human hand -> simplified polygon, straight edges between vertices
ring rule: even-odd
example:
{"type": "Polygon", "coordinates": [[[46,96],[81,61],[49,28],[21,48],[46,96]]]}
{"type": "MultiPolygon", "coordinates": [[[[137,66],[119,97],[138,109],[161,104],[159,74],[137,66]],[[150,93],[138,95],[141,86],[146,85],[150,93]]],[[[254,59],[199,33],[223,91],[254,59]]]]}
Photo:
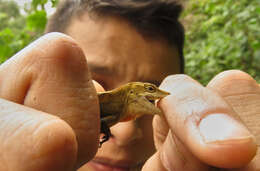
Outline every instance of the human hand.
{"type": "Polygon", "coordinates": [[[144,165],[143,170],[172,170],[181,171],[232,170],[255,171],[260,169],[260,152],[256,153],[260,143],[260,86],[248,75],[240,71],[233,70],[221,73],[214,78],[206,87],[201,86],[200,84],[189,77],[184,75],[178,75],[167,77],[159,87],[172,93],[160,101],[158,105],[164,112],[166,118],[155,117],[153,122],[155,143],[157,151],[144,165]]]}
{"type": "Polygon", "coordinates": [[[74,170],[92,158],[97,151],[99,139],[99,109],[97,95],[90,76],[84,54],[76,43],[69,37],[59,33],[52,33],[44,36],[37,40],[0,66],[0,107],[0,147],[1,151],[0,160],[0,171],[11,171],[15,170],[24,171],[65,171],[74,170]]]}

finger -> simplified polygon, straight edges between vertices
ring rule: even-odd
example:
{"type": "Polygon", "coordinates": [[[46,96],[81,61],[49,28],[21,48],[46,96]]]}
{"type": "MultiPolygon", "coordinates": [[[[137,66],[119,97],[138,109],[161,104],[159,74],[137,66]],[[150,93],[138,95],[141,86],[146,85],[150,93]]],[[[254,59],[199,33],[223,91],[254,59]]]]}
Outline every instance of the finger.
{"type": "MultiPolygon", "coordinates": [[[[256,136],[256,142],[259,148],[260,146],[260,129],[259,125],[260,121],[260,117],[259,113],[260,109],[260,88],[257,82],[249,75],[241,71],[235,70],[229,70],[231,71],[226,71],[219,74],[213,79],[209,83],[207,87],[213,89],[219,93],[233,108],[252,133],[256,136]]],[[[258,149],[257,154],[253,161],[250,165],[255,165],[255,170],[260,170],[260,153],[259,149],[258,149]]]]}
{"type": "Polygon", "coordinates": [[[77,145],[75,134],[69,125],[57,117],[14,103],[1,99],[0,100],[0,152],[1,150],[0,159],[0,171],[12,171],[16,170],[23,171],[70,171],[75,168],[77,145]]]}
{"type": "Polygon", "coordinates": [[[80,165],[92,158],[96,152],[98,146],[99,124],[99,111],[98,102],[95,89],[88,71],[87,63],[84,54],[78,45],[70,37],[57,33],[52,33],[44,36],[27,47],[1,66],[0,71],[0,77],[1,87],[0,94],[3,98],[58,116],[69,124],[76,133],[78,145],[78,158],[77,165],[80,165]]]}
{"type": "Polygon", "coordinates": [[[159,150],[165,141],[165,139],[166,139],[169,132],[169,126],[164,115],[161,116],[155,115],[153,119],[153,129],[154,143],[157,150],[159,150]]]}
{"type": "Polygon", "coordinates": [[[178,170],[193,171],[197,170],[201,171],[205,171],[209,170],[209,169],[208,165],[203,164],[200,160],[193,155],[178,138],[178,137],[174,135],[170,130],[164,142],[160,147],[158,151],[146,162],[143,168],[143,171],[158,170],[162,171],[165,170],[173,170],[180,171],[178,170]]]}
{"type": "MultiPolygon", "coordinates": [[[[166,119],[174,136],[176,136],[191,153],[202,161],[213,166],[225,168],[240,167],[245,165],[254,157],[256,150],[255,140],[253,136],[244,125],[237,120],[233,118],[234,112],[230,106],[215,92],[203,87],[198,83],[187,76],[181,75],[177,75],[175,76],[171,76],[166,78],[161,85],[161,88],[171,93],[170,95],[160,101],[158,105],[159,105],[165,114],[166,119]]],[[[170,153],[168,148],[164,152],[166,156],[170,153]]],[[[183,156],[188,159],[190,157],[184,154],[183,156]]]]}
{"type": "Polygon", "coordinates": [[[161,155],[160,156],[160,151],[157,151],[155,154],[148,159],[142,169],[142,171],[166,171],[166,168],[162,165],[160,157],[161,155]]]}
{"type": "Polygon", "coordinates": [[[145,164],[142,170],[145,171],[156,170],[180,170],[191,171],[198,170],[202,171],[204,170],[208,170],[208,166],[200,162],[184,145],[172,132],[173,131],[169,130],[169,126],[166,119],[163,114],[163,116],[155,116],[153,120],[153,128],[154,140],[157,151],[145,164]]]}
{"type": "Polygon", "coordinates": [[[93,80],[92,81],[97,92],[104,92],[105,90],[97,81],[93,80]]]}

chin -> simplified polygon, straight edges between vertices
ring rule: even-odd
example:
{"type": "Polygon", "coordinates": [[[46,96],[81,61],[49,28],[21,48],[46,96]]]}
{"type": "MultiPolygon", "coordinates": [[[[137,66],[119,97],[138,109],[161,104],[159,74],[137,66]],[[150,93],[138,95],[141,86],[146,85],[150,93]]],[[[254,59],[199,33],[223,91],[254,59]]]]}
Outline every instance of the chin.
{"type": "Polygon", "coordinates": [[[79,170],[77,171],[140,171],[144,163],[132,163],[134,162],[124,160],[114,161],[110,159],[106,158],[96,158],[86,164],[79,170]]]}

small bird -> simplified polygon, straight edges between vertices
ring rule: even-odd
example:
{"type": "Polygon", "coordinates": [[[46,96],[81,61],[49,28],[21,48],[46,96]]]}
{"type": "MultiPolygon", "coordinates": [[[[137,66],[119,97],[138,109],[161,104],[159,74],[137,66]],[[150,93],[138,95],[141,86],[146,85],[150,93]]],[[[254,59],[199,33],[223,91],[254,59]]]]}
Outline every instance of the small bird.
{"type": "Polygon", "coordinates": [[[98,92],[98,95],[100,107],[101,131],[104,135],[100,141],[100,148],[103,143],[107,141],[111,135],[110,128],[112,126],[119,122],[121,122],[133,120],[143,115],[154,115],[156,114],[161,115],[163,111],[156,107],[154,102],[170,94],[168,92],[161,90],[156,86],[154,84],[142,82],[130,82],[120,87],[110,91],[98,92]]]}

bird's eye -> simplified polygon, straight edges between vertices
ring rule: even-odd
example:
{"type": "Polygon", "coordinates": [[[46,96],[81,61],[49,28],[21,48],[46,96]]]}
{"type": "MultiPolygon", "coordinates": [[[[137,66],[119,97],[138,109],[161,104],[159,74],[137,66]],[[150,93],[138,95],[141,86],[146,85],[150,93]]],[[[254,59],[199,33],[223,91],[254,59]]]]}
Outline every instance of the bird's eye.
{"type": "Polygon", "coordinates": [[[155,92],[156,88],[155,90],[155,87],[151,86],[147,86],[146,89],[150,92],[155,92]]]}

